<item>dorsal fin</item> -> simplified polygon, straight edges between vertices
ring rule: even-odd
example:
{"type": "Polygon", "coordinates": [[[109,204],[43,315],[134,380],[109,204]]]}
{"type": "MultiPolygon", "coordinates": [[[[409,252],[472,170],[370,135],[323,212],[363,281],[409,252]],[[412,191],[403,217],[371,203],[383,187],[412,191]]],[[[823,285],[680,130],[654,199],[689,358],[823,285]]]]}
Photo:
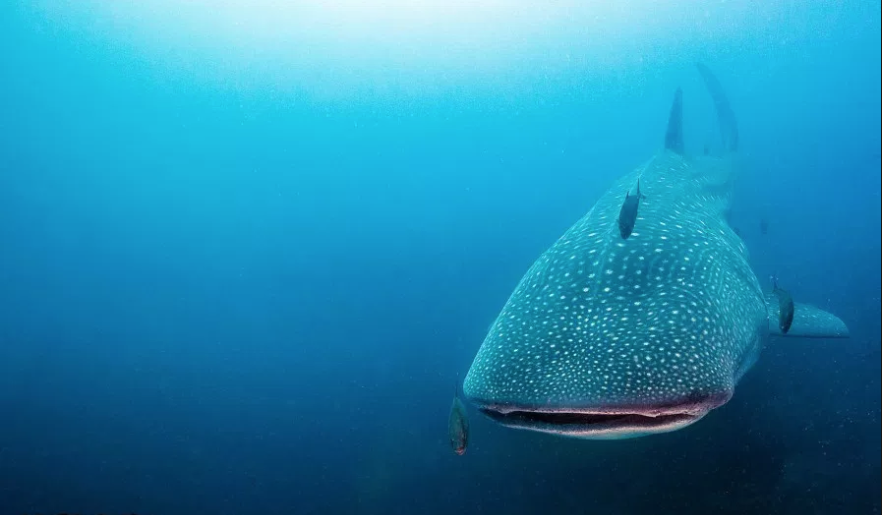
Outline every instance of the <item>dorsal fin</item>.
{"type": "Polygon", "coordinates": [[[675,93],[674,101],[671,108],[665,140],[665,148],[681,155],[684,155],[684,148],[682,128],[682,89],[678,88],[675,93]]]}

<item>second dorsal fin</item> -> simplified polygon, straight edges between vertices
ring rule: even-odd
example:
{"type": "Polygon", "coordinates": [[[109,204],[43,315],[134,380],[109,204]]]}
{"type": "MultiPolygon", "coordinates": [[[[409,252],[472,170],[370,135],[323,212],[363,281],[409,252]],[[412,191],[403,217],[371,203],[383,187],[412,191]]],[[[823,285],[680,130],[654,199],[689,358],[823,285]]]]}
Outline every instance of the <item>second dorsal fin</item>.
{"type": "Polygon", "coordinates": [[[671,109],[665,139],[665,148],[681,155],[684,155],[684,149],[682,125],[682,88],[677,88],[671,109]]]}

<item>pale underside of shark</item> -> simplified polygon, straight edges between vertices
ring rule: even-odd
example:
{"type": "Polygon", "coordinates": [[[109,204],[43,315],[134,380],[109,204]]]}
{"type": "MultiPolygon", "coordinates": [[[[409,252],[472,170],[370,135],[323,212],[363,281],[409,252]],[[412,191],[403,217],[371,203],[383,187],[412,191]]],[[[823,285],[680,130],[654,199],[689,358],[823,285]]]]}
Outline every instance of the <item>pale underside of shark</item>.
{"type": "Polygon", "coordinates": [[[538,258],[517,286],[490,329],[464,381],[464,395],[486,415],[506,426],[575,437],[603,439],[626,438],[678,430],[695,422],[730,399],[740,378],[755,362],[765,345],[775,336],[818,337],[848,337],[848,329],[838,317],[806,304],[792,304],[793,320],[785,336],[779,324],[779,303],[773,294],[765,293],[748,263],[747,247],[726,221],[734,179],[738,134],[734,115],[719,83],[705,66],[698,66],[714,101],[724,144],[722,155],[686,156],[682,140],[682,95],[678,89],[671,112],[663,151],[615,183],[590,211],[538,258]],[[624,216],[623,201],[637,194],[640,198],[630,235],[620,234],[619,217],[624,216]]]}

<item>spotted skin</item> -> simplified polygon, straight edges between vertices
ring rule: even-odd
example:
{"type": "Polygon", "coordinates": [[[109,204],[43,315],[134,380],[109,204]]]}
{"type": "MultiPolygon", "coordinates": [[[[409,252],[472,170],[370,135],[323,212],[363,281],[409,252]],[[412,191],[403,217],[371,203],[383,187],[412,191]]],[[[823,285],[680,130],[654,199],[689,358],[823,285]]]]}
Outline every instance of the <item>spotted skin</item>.
{"type": "Polygon", "coordinates": [[[535,262],[517,286],[490,329],[464,381],[464,394],[489,417],[511,427],[585,438],[627,438],[671,431],[690,425],[729,400],[739,379],[754,363],[770,335],[769,312],[763,291],[749,265],[745,245],[725,220],[731,197],[732,161],[729,157],[685,157],[668,149],[614,184],[595,206],[535,262]],[[646,198],[641,202],[633,233],[623,241],[616,225],[623,197],[638,179],[646,198]]]}

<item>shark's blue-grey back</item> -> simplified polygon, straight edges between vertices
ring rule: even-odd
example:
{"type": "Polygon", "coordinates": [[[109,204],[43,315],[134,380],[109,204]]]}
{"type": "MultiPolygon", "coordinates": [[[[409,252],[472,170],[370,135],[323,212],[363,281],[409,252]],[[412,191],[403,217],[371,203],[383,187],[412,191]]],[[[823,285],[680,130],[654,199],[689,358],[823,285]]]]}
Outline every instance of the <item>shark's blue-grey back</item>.
{"type": "MultiPolygon", "coordinates": [[[[509,298],[481,346],[463,385],[466,396],[488,415],[506,425],[573,436],[596,438],[620,438],[673,430],[692,423],[731,398],[737,380],[753,364],[771,332],[766,298],[748,263],[745,245],[726,223],[735,171],[731,152],[718,156],[684,157],[678,91],[664,149],[643,166],[617,181],[583,218],[574,225],[533,264],[509,298]],[[617,224],[624,199],[634,194],[643,195],[631,235],[623,239],[617,224]]],[[[731,110],[727,138],[738,141],[731,110]]],[[[711,91],[715,97],[722,95],[718,82],[711,91]]],[[[728,123],[720,112],[721,125],[728,123]]]]}

